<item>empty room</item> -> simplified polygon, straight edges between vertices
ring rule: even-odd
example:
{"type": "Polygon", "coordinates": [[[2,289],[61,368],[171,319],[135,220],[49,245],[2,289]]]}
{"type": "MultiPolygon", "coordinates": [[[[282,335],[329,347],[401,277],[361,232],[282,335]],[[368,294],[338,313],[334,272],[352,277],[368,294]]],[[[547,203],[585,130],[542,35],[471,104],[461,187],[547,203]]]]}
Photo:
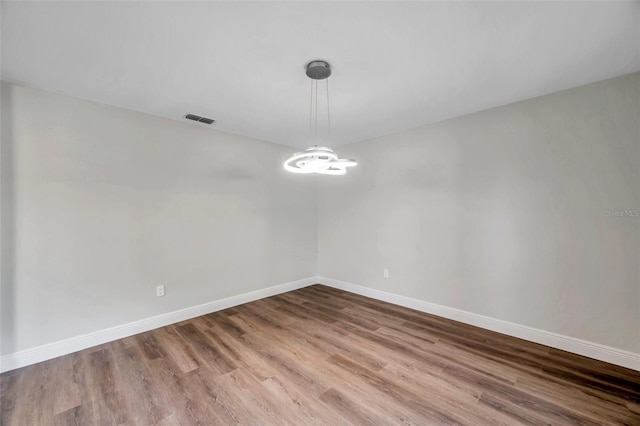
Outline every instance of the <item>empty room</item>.
{"type": "Polygon", "coordinates": [[[640,425],[640,1],[0,1],[0,425],[640,425]]]}

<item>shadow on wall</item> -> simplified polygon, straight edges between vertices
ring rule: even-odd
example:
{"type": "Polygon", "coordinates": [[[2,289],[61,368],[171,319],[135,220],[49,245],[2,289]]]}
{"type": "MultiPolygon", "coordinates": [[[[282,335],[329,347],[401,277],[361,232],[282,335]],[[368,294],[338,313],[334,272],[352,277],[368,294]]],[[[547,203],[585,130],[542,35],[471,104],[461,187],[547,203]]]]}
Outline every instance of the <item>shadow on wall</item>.
{"type": "Polygon", "coordinates": [[[0,217],[0,355],[9,354],[15,352],[15,332],[14,315],[15,283],[15,192],[13,131],[12,100],[12,90],[8,85],[0,88],[2,101],[1,112],[0,171],[0,204],[1,208],[0,217]]]}

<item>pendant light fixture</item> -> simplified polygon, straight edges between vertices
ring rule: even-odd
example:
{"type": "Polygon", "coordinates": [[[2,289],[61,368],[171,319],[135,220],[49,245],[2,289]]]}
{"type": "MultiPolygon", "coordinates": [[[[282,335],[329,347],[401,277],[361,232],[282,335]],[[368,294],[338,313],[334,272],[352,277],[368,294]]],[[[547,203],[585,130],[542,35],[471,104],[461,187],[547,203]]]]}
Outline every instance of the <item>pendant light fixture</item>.
{"type": "MultiPolygon", "coordinates": [[[[352,167],[357,165],[357,161],[352,159],[340,159],[336,153],[331,149],[327,147],[319,147],[316,145],[301,152],[298,152],[289,157],[284,163],[285,170],[294,173],[305,174],[314,173],[332,175],[342,175],[346,173],[347,167],[352,167]]],[[[318,110],[317,106],[318,96],[318,80],[326,80],[327,118],[328,135],[330,136],[329,82],[328,84],[328,78],[331,74],[331,69],[329,64],[325,61],[317,60],[309,63],[306,68],[306,74],[311,80],[311,90],[309,128],[309,132],[317,142],[318,132],[318,110]],[[314,103],[315,105],[315,115],[314,112],[314,103]]]]}

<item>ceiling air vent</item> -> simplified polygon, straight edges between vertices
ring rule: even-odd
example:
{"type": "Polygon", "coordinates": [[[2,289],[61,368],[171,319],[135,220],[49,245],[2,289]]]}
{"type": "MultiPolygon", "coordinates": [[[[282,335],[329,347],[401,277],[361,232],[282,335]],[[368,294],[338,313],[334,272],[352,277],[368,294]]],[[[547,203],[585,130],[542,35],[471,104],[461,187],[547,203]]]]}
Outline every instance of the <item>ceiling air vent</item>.
{"type": "Polygon", "coordinates": [[[208,118],[192,114],[188,114],[184,117],[187,118],[187,119],[203,123],[210,125],[210,124],[214,123],[215,120],[208,118]]]}

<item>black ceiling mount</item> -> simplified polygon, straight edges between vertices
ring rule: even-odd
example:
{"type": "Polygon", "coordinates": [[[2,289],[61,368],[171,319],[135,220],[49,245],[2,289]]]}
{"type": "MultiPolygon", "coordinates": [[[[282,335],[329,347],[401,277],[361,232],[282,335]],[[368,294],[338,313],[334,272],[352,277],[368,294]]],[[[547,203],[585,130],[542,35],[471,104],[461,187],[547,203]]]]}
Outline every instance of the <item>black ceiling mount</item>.
{"type": "Polygon", "coordinates": [[[331,68],[329,64],[325,61],[321,60],[316,60],[309,63],[306,68],[306,74],[310,79],[320,80],[328,78],[331,74],[331,68]]]}
{"type": "Polygon", "coordinates": [[[188,114],[184,117],[187,119],[207,124],[209,125],[213,123],[215,120],[208,118],[192,114],[188,114]]]}

